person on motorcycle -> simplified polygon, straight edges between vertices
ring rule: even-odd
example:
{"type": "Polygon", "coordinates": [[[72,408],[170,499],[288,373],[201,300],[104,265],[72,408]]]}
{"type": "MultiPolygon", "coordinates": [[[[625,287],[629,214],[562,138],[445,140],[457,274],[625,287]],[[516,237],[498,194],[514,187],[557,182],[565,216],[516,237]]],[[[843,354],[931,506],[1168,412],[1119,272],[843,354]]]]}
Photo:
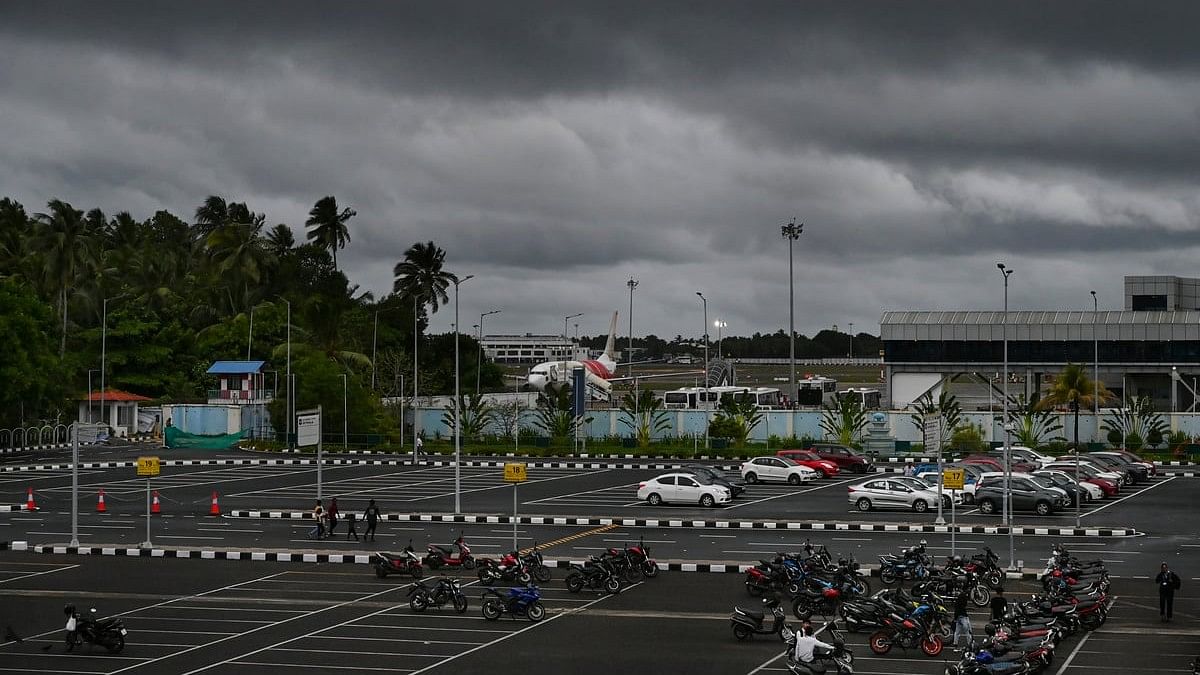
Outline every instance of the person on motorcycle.
{"type": "Polygon", "coordinates": [[[814,637],[812,625],[806,621],[801,628],[800,634],[796,636],[795,646],[792,657],[795,661],[803,663],[812,663],[814,660],[814,652],[817,646],[831,651],[834,647],[821,641],[814,637]]]}

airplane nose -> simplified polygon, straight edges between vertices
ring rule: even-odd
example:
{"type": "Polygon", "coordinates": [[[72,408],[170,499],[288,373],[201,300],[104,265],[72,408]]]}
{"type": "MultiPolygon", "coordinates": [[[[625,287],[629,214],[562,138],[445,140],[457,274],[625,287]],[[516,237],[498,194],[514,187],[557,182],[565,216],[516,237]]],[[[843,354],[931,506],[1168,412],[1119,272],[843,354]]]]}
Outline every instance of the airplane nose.
{"type": "Polygon", "coordinates": [[[530,387],[540,391],[545,388],[546,379],[544,375],[538,374],[530,374],[527,381],[530,387]]]}

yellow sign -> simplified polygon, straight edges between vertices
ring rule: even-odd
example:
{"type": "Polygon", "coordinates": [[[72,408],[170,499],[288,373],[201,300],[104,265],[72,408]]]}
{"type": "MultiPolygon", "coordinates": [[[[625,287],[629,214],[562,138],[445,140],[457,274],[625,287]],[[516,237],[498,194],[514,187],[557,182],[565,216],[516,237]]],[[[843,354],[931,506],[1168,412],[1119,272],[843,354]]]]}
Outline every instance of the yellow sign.
{"type": "Polygon", "coordinates": [[[142,476],[151,477],[160,475],[160,458],[156,456],[142,456],[137,458],[137,476],[142,476]]]}
{"type": "Polygon", "coordinates": [[[944,469],[943,474],[943,488],[953,490],[960,490],[964,489],[965,473],[965,469],[944,469]]]}
{"type": "Polygon", "coordinates": [[[505,463],[504,468],[504,478],[506,482],[522,482],[526,481],[526,463],[505,463]]]}

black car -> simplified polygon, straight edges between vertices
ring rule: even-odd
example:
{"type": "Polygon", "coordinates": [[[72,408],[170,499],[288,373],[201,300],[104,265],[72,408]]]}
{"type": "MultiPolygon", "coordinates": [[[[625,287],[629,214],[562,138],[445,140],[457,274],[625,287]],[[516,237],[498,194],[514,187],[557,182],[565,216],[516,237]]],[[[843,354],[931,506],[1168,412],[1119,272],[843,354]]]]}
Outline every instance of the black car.
{"type": "Polygon", "coordinates": [[[731,498],[735,498],[746,490],[746,484],[741,477],[729,474],[716,467],[702,464],[691,464],[683,466],[682,470],[706,479],[717,485],[730,489],[731,498]]]}
{"type": "Polygon", "coordinates": [[[1132,483],[1140,483],[1149,480],[1149,470],[1143,465],[1132,461],[1122,455],[1101,451],[1097,452],[1086,453],[1081,457],[1090,457],[1107,465],[1114,471],[1119,471],[1127,475],[1132,483]]]}

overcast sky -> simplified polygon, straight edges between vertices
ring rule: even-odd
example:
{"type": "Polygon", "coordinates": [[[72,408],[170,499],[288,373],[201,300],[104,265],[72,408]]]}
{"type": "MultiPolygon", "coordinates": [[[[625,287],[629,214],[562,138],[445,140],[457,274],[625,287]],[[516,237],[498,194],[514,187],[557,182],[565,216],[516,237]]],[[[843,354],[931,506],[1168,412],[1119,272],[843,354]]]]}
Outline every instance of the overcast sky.
{"type": "MultiPolygon", "coordinates": [[[[358,212],[338,262],[364,290],[390,291],[392,267],[412,242],[432,240],[447,250],[448,270],[477,277],[461,287],[464,328],[490,309],[486,332],[559,332],[565,315],[581,312],[580,333],[603,333],[615,308],[625,334],[631,275],[641,282],[634,293],[634,334],[701,335],[700,290],[707,296],[709,321],[724,319],[728,335],[787,329],[788,253],[779,226],[795,217],[806,226],[795,246],[796,328],[807,335],[834,324],[876,334],[885,309],[999,309],[1004,294],[997,260],[1011,266],[1010,307],[1020,309],[1090,308],[1094,288],[1103,308],[1120,309],[1122,274],[1200,275],[1197,179],[1200,160],[1200,52],[1195,46],[1197,3],[970,2],[486,2],[305,3],[5,2],[0,27],[0,192],[39,212],[50,198],[145,218],[163,207],[189,220],[207,194],[223,195],[301,231],[309,207],[327,193],[358,212]]],[[[434,317],[434,330],[447,329],[453,318],[451,307],[434,317]]]]}

